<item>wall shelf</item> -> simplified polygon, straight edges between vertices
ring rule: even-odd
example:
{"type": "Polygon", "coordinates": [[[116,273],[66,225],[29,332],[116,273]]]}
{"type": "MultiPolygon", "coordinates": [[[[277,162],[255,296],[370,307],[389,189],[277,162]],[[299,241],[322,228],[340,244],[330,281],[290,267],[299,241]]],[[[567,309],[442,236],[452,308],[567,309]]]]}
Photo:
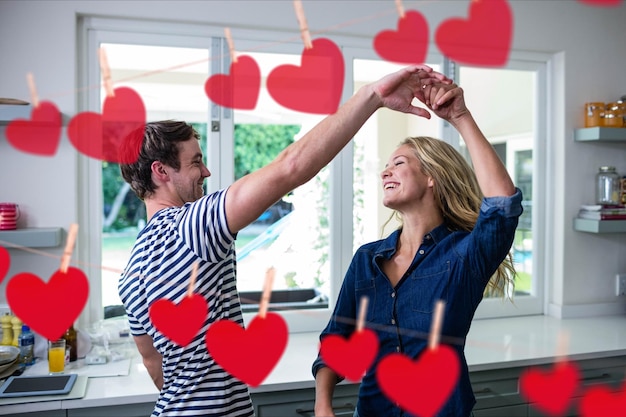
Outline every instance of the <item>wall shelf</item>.
{"type": "Polygon", "coordinates": [[[577,231],[593,233],[622,233],[626,232],[626,220],[599,220],[575,218],[574,221],[574,229],[577,231]]]}
{"type": "Polygon", "coordinates": [[[29,119],[31,116],[32,105],[17,105],[13,104],[7,105],[2,104],[4,105],[0,105],[0,125],[6,125],[13,120],[18,118],[29,119]]]}
{"type": "Polygon", "coordinates": [[[584,142],[626,142],[626,128],[595,127],[575,129],[574,136],[575,141],[584,142]]]}
{"type": "Polygon", "coordinates": [[[48,248],[60,246],[62,238],[62,228],[26,228],[22,229],[4,231],[0,231],[0,245],[11,249],[13,245],[21,247],[40,248],[48,248]]]}

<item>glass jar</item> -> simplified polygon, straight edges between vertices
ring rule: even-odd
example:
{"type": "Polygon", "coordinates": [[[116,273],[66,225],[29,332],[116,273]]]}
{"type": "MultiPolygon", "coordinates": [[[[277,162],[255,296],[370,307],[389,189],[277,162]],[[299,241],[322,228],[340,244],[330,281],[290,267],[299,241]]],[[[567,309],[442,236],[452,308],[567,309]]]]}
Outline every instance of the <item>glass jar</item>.
{"type": "Polygon", "coordinates": [[[606,127],[624,127],[624,107],[622,102],[616,102],[607,104],[602,119],[602,125],[606,127]]]}
{"type": "Polygon", "coordinates": [[[601,166],[596,176],[596,204],[607,205],[616,205],[620,204],[620,178],[614,166],[601,166]]]}
{"type": "Polygon", "coordinates": [[[604,114],[605,106],[605,102],[590,102],[585,104],[585,127],[592,127],[601,126],[602,122],[601,118],[604,114]]]}
{"type": "Polygon", "coordinates": [[[617,114],[614,110],[610,110],[606,109],[602,117],[602,127],[616,127],[621,128],[623,124],[623,118],[617,114]]]}
{"type": "Polygon", "coordinates": [[[611,125],[611,127],[626,127],[626,102],[622,101],[623,100],[618,100],[618,101],[607,104],[606,109],[606,114],[610,113],[614,114],[616,119],[611,125]]]}

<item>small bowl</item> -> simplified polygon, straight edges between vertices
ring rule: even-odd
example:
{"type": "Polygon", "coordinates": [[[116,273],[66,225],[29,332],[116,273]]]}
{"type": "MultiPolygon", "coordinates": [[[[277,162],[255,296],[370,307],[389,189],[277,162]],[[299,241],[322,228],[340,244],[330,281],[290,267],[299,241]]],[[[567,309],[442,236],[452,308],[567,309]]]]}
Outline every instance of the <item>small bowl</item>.
{"type": "Polygon", "coordinates": [[[13,346],[0,346],[0,365],[3,365],[14,362],[19,356],[20,351],[17,347],[13,346]]]}

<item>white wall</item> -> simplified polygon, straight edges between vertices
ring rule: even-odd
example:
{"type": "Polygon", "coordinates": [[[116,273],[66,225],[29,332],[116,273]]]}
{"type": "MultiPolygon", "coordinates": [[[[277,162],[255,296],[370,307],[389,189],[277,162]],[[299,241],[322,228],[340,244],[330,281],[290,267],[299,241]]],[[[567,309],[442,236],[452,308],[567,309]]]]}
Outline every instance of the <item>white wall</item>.
{"type": "MultiPolygon", "coordinates": [[[[555,239],[547,245],[549,296],[552,315],[572,315],[584,312],[604,312],[620,304],[613,291],[614,273],[626,271],[626,235],[593,235],[573,231],[571,224],[579,205],[592,200],[593,175],[600,164],[613,164],[626,173],[626,145],[609,145],[573,143],[573,128],[582,127],[582,105],[587,101],[612,101],[626,92],[626,3],[611,8],[593,7],[571,0],[511,0],[514,17],[513,52],[539,52],[551,54],[549,95],[552,114],[549,129],[547,157],[555,169],[546,180],[553,194],[553,214],[546,226],[555,232],[555,239]]],[[[248,27],[284,31],[285,38],[299,39],[295,15],[290,1],[85,1],[15,1],[1,0],[0,5],[0,96],[29,99],[25,73],[33,71],[41,99],[53,101],[65,115],[74,115],[78,111],[76,97],[77,15],[93,15],[184,22],[209,25],[215,28],[215,34],[221,36],[226,25],[235,30],[248,27]]],[[[4,138],[4,127],[0,127],[0,200],[19,202],[28,217],[28,225],[39,227],[66,227],[76,221],[81,196],[77,194],[77,155],[67,138],[63,138],[57,155],[53,158],[30,156],[13,149],[4,138]]],[[[309,26],[314,37],[355,36],[369,40],[382,29],[395,28],[398,19],[392,0],[341,0],[325,1],[305,0],[304,5],[309,26]]],[[[432,39],[437,26],[445,19],[466,16],[468,1],[404,1],[405,9],[419,9],[428,19],[432,39]]],[[[12,262],[9,276],[27,270],[47,277],[56,261],[11,250],[12,262]]],[[[90,235],[87,225],[82,225],[78,243],[97,236],[95,231],[90,235]]],[[[49,252],[60,255],[61,248],[49,252]]],[[[1,285],[1,301],[6,283],[1,285]]]]}

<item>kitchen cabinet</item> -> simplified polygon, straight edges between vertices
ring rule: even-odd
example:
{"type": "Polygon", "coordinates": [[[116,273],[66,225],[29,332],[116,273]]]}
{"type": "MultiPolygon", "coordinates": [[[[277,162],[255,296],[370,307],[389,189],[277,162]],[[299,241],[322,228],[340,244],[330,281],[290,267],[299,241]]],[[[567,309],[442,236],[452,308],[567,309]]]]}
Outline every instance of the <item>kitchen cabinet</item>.
{"type": "MultiPolygon", "coordinates": [[[[562,417],[575,417],[580,415],[579,406],[581,400],[587,388],[600,384],[616,389],[620,388],[626,376],[626,369],[624,369],[626,362],[626,357],[608,358],[577,362],[579,368],[581,380],[580,381],[580,386],[575,396],[571,399],[570,406],[562,417]]],[[[531,403],[529,406],[529,417],[546,417],[550,415],[543,413],[531,403]]]]}
{"type": "MultiPolygon", "coordinates": [[[[622,143],[626,145],[626,128],[616,128],[593,127],[589,128],[576,129],[574,132],[574,139],[578,142],[613,143],[622,143]]],[[[575,218],[573,224],[574,230],[583,232],[594,233],[622,233],[626,232],[626,220],[601,220],[583,219],[575,218]]]]}
{"type": "MultiPolygon", "coordinates": [[[[304,389],[266,392],[260,393],[252,393],[252,400],[256,417],[314,417],[314,411],[315,388],[304,389]]],[[[359,384],[340,384],[336,386],[333,398],[333,407],[337,417],[348,417],[353,415],[357,403],[359,384]]]]}
{"type": "Polygon", "coordinates": [[[76,408],[67,410],[67,417],[101,417],[106,416],[129,417],[143,417],[150,416],[154,408],[154,402],[151,403],[135,404],[115,405],[104,407],[76,408]]]}
{"type": "MultiPolygon", "coordinates": [[[[475,417],[541,417],[545,415],[519,392],[519,378],[528,366],[514,367],[470,372],[470,378],[477,402],[473,411],[475,417]]],[[[315,393],[314,388],[286,390],[259,393],[252,393],[252,399],[257,417],[313,417],[313,412],[315,393]]],[[[612,357],[575,361],[581,376],[579,391],[572,400],[566,416],[578,416],[578,402],[587,388],[596,384],[606,384],[618,388],[626,376],[626,356],[612,357]]],[[[358,384],[341,384],[336,387],[333,404],[337,416],[352,416],[358,398],[358,384]]],[[[555,365],[551,362],[542,368],[549,369],[555,365]]]]}
{"type": "Polygon", "coordinates": [[[528,405],[516,405],[518,406],[501,407],[497,407],[489,409],[477,410],[473,410],[473,417],[501,417],[505,416],[510,417],[528,417],[528,405]]]}

